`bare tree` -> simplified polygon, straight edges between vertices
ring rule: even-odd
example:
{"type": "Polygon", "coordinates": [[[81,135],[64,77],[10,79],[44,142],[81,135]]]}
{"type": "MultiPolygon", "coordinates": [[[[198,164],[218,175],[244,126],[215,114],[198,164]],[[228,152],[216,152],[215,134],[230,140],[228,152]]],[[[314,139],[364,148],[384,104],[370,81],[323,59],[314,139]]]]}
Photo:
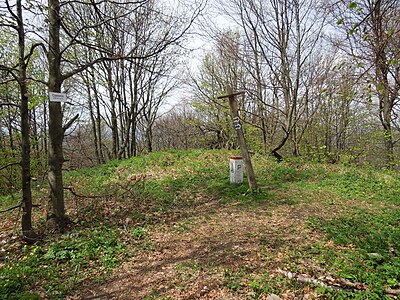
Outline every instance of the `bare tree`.
{"type": "Polygon", "coordinates": [[[359,63],[365,74],[371,76],[369,80],[375,87],[375,94],[378,104],[378,115],[383,131],[383,139],[385,147],[385,161],[388,166],[392,166],[394,162],[394,146],[396,142],[395,134],[393,127],[399,119],[394,112],[397,110],[400,90],[400,53],[399,49],[400,41],[400,6],[398,1],[393,0],[389,1],[373,0],[349,1],[343,0],[332,13],[335,16],[337,27],[345,30],[343,34],[346,38],[347,43],[347,47],[342,49],[352,56],[355,61],[359,63]]]}
{"type": "MultiPolygon", "coordinates": [[[[98,63],[103,62],[110,65],[114,62],[120,62],[124,60],[131,60],[149,58],[162,52],[170,46],[176,44],[185,34],[202,8],[201,4],[194,7],[192,13],[186,17],[181,16],[171,20],[168,28],[164,28],[162,39],[154,41],[153,46],[142,53],[137,52],[141,44],[134,43],[124,47],[124,40],[119,39],[118,33],[128,34],[123,27],[125,18],[131,17],[145,5],[154,1],[146,0],[131,2],[93,2],[87,3],[72,1],[66,1],[61,4],[59,0],[48,0],[49,48],[47,53],[49,68],[49,80],[48,84],[49,92],[60,92],[62,83],[72,76],[81,72],[98,63]],[[95,49],[100,54],[89,61],[83,61],[74,56],[76,48],[84,49],[95,49]],[[99,27],[106,33],[111,31],[111,48],[103,43],[98,43],[98,38],[90,38],[99,34],[99,27]],[[80,19],[78,23],[70,19],[80,19]],[[63,39],[61,39],[60,32],[62,32],[63,39]]],[[[48,206],[48,224],[60,227],[65,227],[65,209],[62,177],[63,151],[62,146],[64,133],[70,122],[63,126],[61,104],[55,102],[50,104],[49,111],[49,176],[50,196],[48,206]]],[[[118,147],[117,143],[114,148],[114,156],[118,147]]],[[[112,84],[112,78],[108,78],[108,83],[112,84]]],[[[112,119],[115,127],[115,115],[112,119]]],[[[115,136],[115,144],[119,138],[115,136]]],[[[108,35],[100,35],[104,38],[108,35]]],[[[108,69],[109,75],[112,70],[108,69]]]]}
{"type": "MultiPolygon", "coordinates": [[[[293,154],[299,155],[299,142],[301,135],[298,131],[298,122],[306,110],[307,104],[310,99],[306,89],[313,83],[308,81],[306,75],[310,63],[316,58],[312,56],[318,48],[325,22],[326,14],[322,6],[317,5],[316,1],[311,0],[297,1],[273,0],[265,2],[252,0],[232,0],[229,7],[225,9],[229,15],[240,21],[240,25],[244,32],[249,44],[252,48],[254,60],[253,70],[253,77],[257,82],[256,96],[259,104],[263,103],[265,108],[259,109],[261,114],[271,110],[274,119],[281,127],[283,132],[278,143],[269,151],[280,160],[281,156],[278,152],[291,138],[293,144],[293,154]],[[268,71],[268,83],[260,74],[265,67],[268,71]]],[[[266,130],[265,123],[262,127],[266,130]]]]}
{"type": "Polygon", "coordinates": [[[167,113],[156,120],[153,129],[153,143],[155,150],[165,150],[173,148],[178,149],[187,149],[204,148],[210,146],[210,140],[214,140],[214,136],[210,137],[208,132],[204,131],[202,127],[198,125],[198,115],[189,104],[181,103],[174,107],[167,113]]]}
{"type": "MultiPolygon", "coordinates": [[[[227,99],[217,99],[218,96],[225,93],[225,89],[228,84],[236,90],[243,90],[247,81],[247,73],[243,65],[242,57],[242,48],[240,42],[240,33],[233,31],[227,30],[216,34],[214,38],[215,46],[204,57],[201,65],[199,74],[192,77],[192,81],[190,84],[193,95],[192,102],[194,109],[198,114],[197,125],[209,136],[214,134],[214,139],[210,141],[209,147],[216,148],[222,148],[232,144],[235,139],[235,133],[233,129],[229,107],[227,99]]],[[[244,104],[243,99],[240,98],[239,107],[243,112],[244,104]]],[[[243,113],[240,118],[245,118],[247,114],[243,113]]]]}
{"type": "Polygon", "coordinates": [[[19,104],[6,103],[5,105],[14,105],[19,108],[20,114],[20,124],[22,141],[21,150],[21,159],[20,163],[21,169],[22,191],[22,199],[21,203],[23,214],[22,212],[21,226],[24,239],[30,242],[36,241],[38,237],[33,229],[32,222],[32,204],[31,181],[31,168],[30,164],[31,160],[30,129],[29,120],[30,120],[28,104],[29,104],[28,91],[28,77],[27,72],[29,61],[39,43],[34,45],[28,49],[26,45],[26,32],[24,20],[22,0],[17,0],[14,4],[7,0],[4,7],[1,8],[3,13],[0,21],[2,26],[8,27],[15,31],[18,43],[18,61],[16,65],[9,66],[1,65],[0,68],[4,71],[14,80],[18,83],[20,96],[20,100],[19,104]]]}

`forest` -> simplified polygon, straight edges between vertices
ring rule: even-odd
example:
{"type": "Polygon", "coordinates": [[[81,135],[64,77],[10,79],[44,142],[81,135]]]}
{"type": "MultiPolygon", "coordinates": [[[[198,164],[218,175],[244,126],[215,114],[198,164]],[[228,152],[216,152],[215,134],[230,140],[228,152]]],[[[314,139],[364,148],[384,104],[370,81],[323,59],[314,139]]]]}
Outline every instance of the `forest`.
{"type": "MultiPolygon", "coordinates": [[[[0,213],[5,221],[18,224],[17,234],[28,247],[37,247],[45,236],[62,235],[78,224],[78,214],[86,225],[94,221],[82,213],[98,198],[96,209],[106,209],[100,203],[140,199],[145,207],[154,213],[150,200],[160,201],[157,187],[149,189],[144,185],[159,177],[148,170],[128,173],[119,164],[130,161],[134,164],[154,155],[180,153],[190,154],[205,150],[205,156],[217,156],[215,164],[222,163],[221,153],[227,156],[238,154],[239,146],[226,94],[229,89],[237,92],[240,124],[251,156],[255,158],[255,170],[261,188],[253,194],[233,187],[222,187],[235,195],[246,194],[256,202],[274,189],[265,191],[267,177],[283,196],[279,179],[290,184],[315,177],[325,182],[316,163],[329,174],[346,166],[356,183],[361,177],[380,191],[385,187],[395,190],[393,182],[397,182],[400,156],[400,3],[396,0],[225,0],[47,0],[1,0],[0,7],[0,213]],[[83,179],[81,184],[73,179],[71,174],[91,176],[96,168],[106,168],[93,178],[92,186],[83,179]],[[392,179],[379,185],[361,170],[392,179]],[[264,169],[281,174],[271,179],[264,169]],[[116,180],[108,182],[104,177],[107,173],[116,180]],[[127,175],[127,182],[120,182],[121,176],[127,175]],[[313,175],[306,174],[308,165],[313,175]],[[81,208],[73,201],[82,201],[81,208]]],[[[393,271],[374,297],[397,296],[399,273],[393,271]]],[[[137,245],[148,232],[141,222],[132,225],[133,216],[124,217],[136,232],[130,235],[137,245]]],[[[213,185],[209,180],[222,177],[216,170],[204,168],[211,178],[185,175],[189,187],[200,179],[213,185]]],[[[230,290],[241,289],[235,278],[246,276],[224,272],[230,290]]],[[[199,195],[200,202],[225,196],[218,194],[209,195],[197,187],[190,192],[199,195]]],[[[384,242],[397,251],[398,244],[392,245],[398,231],[394,230],[384,242]]],[[[0,285],[0,292],[17,297],[11,289],[0,285]]],[[[160,156],[158,167],[170,167],[170,163],[160,156]]],[[[385,226],[392,226],[396,216],[390,213],[385,226]]],[[[398,208],[394,193],[386,201],[398,208]]],[[[180,165],[176,177],[190,168],[180,165]]],[[[363,283],[364,290],[374,290],[370,284],[363,283]]],[[[346,178],[330,182],[340,186],[346,178]]],[[[169,203],[161,211],[168,210],[174,205],[169,203]]],[[[63,298],[69,291],[58,291],[63,298]]]]}

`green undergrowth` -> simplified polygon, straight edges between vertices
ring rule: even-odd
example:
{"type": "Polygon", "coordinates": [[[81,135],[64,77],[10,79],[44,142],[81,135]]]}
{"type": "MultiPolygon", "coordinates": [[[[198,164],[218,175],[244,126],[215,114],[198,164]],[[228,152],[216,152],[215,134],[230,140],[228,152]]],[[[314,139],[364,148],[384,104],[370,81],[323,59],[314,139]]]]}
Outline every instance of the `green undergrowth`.
{"type": "Polygon", "coordinates": [[[18,194],[14,194],[10,195],[0,195],[0,210],[5,210],[15,206],[19,204],[17,203],[20,203],[20,198],[18,194]]]}
{"type": "MultiPolygon", "coordinates": [[[[5,252],[4,263],[0,265],[0,299],[61,299],[74,293],[77,287],[94,280],[102,280],[127,257],[135,255],[135,251],[154,251],[155,247],[150,237],[152,232],[175,221],[175,232],[189,232],[195,222],[189,222],[198,216],[216,213],[223,207],[233,206],[237,209],[259,211],[271,215],[273,208],[306,205],[317,212],[308,219],[307,228],[320,236],[320,240],[306,245],[298,245],[279,235],[284,233],[265,233],[270,235],[258,240],[260,255],[266,266],[255,270],[241,269],[224,271],[224,284],[229,290],[240,295],[245,291],[249,297],[255,299],[270,293],[280,294],[290,291],[296,294],[305,286],[282,275],[277,275],[268,266],[306,273],[310,271],[299,266],[301,260],[306,257],[338,278],[342,278],[368,286],[368,290],[330,289],[311,285],[324,299],[384,299],[386,288],[399,289],[400,273],[400,234],[399,230],[400,178],[398,173],[388,170],[363,169],[350,166],[327,165],[298,160],[291,160],[278,163],[268,156],[253,155],[253,163],[260,191],[249,191],[245,176],[243,184],[233,185],[229,183],[229,155],[238,155],[239,151],[215,150],[179,151],[157,152],[121,161],[113,161],[97,167],[77,170],[65,174],[65,184],[74,190],[76,195],[66,191],[66,200],[69,217],[74,222],[67,234],[51,238],[46,242],[5,252]],[[275,265],[277,252],[284,257],[284,265],[275,265]],[[329,206],[336,214],[329,215],[323,212],[329,206]]],[[[0,198],[1,207],[12,205],[12,198],[0,198]]],[[[304,233],[294,232],[287,235],[298,235],[304,233]]]]}
{"type": "MultiPolygon", "coordinates": [[[[337,213],[330,218],[323,215],[309,218],[309,227],[318,232],[324,234],[325,241],[321,241],[324,246],[317,244],[310,245],[312,255],[303,255],[293,254],[292,260],[308,257],[326,269],[337,278],[342,278],[363,285],[365,289],[358,290],[344,287],[335,289],[321,287],[317,287],[318,292],[328,299],[392,299],[387,289],[400,289],[400,177],[398,173],[388,170],[378,170],[367,168],[346,167],[338,165],[321,165],[305,164],[301,166],[291,163],[284,163],[269,175],[274,181],[274,177],[280,177],[276,184],[282,190],[292,190],[287,194],[295,199],[301,198],[311,205],[317,207],[321,204],[327,204],[337,208],[337,213]],[[335,243],[333,247],[329,246],[331,241],[335,243]]],[[[295,269],[294,264],[289,264],[290,268],[295,269]]]]}
{"type": "Polygon", "coordinates": [[[68,233],[31,246],[25,245],[17,251],[7,253],[0,270],[0,299],[41,299],[45,298],[56,299],[64,299],[66,295],[70,295],[77,287],[87,282],[100,281],[104,280],[111,270],[119,265],[125,259],[133,253],[134,249],[138,249],[147,243],[147,230],[141,227],[134,227],[127,231],[120,228],[101,226],[91,228],[72,230],[68,233]]]}
{"type": "MultiPolygon", "coordinates": [[[[21,191],[8,195],[0,195],[0,211],[7,210],[11,210],[16,207],[21,203],[22,197],[22,191],[21,191]]],[[[41,188],[37,186],[32,189],[33,206],[39,206],[42,199],[46,198],[48,192],[44,189],[39,189],[41,188]]]]}
{"type": "Polygon", "coordinates": [[[398,205],[400,202],[400,179],[397,173],[385,170],[379,171],[368,169],[351,169],[340,172],[328,174],[325,179],[321,182],[321,186],[325,188],[333,191],[338,195],[345,200],[352,199],[356,199],[363,202],[375,204],[382,203],[389,203],[398,205]]]}
{"type": "MultiPolygon", "coordinates": [[[[140,203],[141,208],[133,207],[131,217],[143,216],[143,210],[160,214],[164,213],[189,210],[208,202],[224,203],[237,202],[242,204],[268,201],[275,196],[266,189],[263,189],[259,192],[250,193],[245,180],[244,184],[232,185],[229,181],[229,156],[238,153],[222,150],[217,151],[197,150],[181,151],[159,152],[118,162],[114,161],[96,168],[78,170],[67,174],[66,181],[77,193],[93,196],[109,196],[124,202],[140,203]]],[[[265,185],[266,178],[259,177],[260,185],[265,185]]]]}
{"type": "Polygon", "coordinates": [[[325,293],[333,298],[344,299],[350,298],[359,299],[390,299],[385,290],[389,288],[395,289],[399,289],[400,281],[400,211],[397,209],[374,209],[370,210],[363,208],[354,208],[340,216],[330,220],[316,219],[309,220],[310,226],[315,229],[324,232],[329,240],[333,241],[335,245],[339,246],[341,250],[332,252],[329,248],[321,251],[320,256],[338,278],[344,278],[353,282],[362,283],[368,287],[368,291],[354,293],[347,291],[324,290],[325,293]]]}

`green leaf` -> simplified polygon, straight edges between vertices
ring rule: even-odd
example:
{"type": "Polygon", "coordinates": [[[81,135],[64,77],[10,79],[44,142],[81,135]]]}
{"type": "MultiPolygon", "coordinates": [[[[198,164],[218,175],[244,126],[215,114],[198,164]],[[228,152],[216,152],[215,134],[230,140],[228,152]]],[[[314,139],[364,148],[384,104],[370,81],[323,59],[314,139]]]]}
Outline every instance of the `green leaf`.
{"type": "Polygon", "coordinates": [[[398,283],[396,279],[394,278],[390,278],[386,280],[388,281],[387,282],[390,286],[394,287],[398,285],[398,283]]]}
{"type": "Polygon", "coordinates": [[[348,7],[350,8],[348,9],[355,10],[353,9],[357,8],[357,6],[358,6],[356,2],[352,2],[350,3],[349,3],[348,7]]]}
{"type": "Polygon", "coordinates": [[[343,24],[344,20],[345,19],[341,18],[335,23],[338,25],[339,25],[343,24]]]}
{"type": "Polygon", "coordinates": [[[353,28],[349,30],[349,34],[351,35],[355,33],[358,28],[360,24],[359,23],[355,23],[353,26],[353,28]]]}

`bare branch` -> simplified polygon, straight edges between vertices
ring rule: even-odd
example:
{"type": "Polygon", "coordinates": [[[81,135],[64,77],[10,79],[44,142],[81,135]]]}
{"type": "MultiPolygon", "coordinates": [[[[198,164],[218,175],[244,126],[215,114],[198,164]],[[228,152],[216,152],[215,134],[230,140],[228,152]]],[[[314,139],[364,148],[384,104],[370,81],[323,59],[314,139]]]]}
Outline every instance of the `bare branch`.
{"type": "Polygon", "coordinates": [[[292,279],[300,283],[306,283],[319,285],[325,287],[338,288],[330,286],[326,283],[318,279],[307,277],[306,277],[302,275],[279,269],[278,268],[277,272],[283,275],[289,279],[292,279]]]}
{"type": "Polygon", "coordinates": [[[24,61],[25,59],[26,63],[28,63],[30,59],[33,54],[35,49],[39,47],[43,48],[46,53],[46,49],[43,43],[36,43],[30,48],[30,52],[24,57],[24,61]]]}
{"type": "Polygon", "coordinates": [[[4,210],[0,211],[0,213],[4,213],[10,211],[21,207],[22,203],[22,202],[17,205],[4,210]]]}
{"type": "Polygon", "coordinates": [[[84,195],[76,193],[72,187],[64,187],[64,190],[67,190],[71,192],[75,197],[82,198],[92,199],[101,198],[109,197],[111,195],[84,195]]]}
{"type": "MultiPolygon", "coordinates": [[[[18,20],[18,16],[13,12],[12,8],[15,7],[15,3],[14,5],[10,5],[9,1],[7,0],[5,1],[7,9],[11,15],[14,19],[18,20]]],[[[17,26],[13,27],[17,30],[18,30],[18,27],[17,26]]]]}
{"type": "Polygon", "coordinates": [[[21,165],[21,163],[19,162],[11,162],[13,163],[9,163],[1,167],[0,166],[0,170],[2,170],[15,165],[21,165]]]}
{"type": "MultiPolygon", "coordinates": [[[[69,1],[63,1],[60,3],[60,7],[64,6],[68,4],[70,5],[77,4],[88,5],[88,2],[76,0],[71,0],[73,1],[67,0],[69,1]]],[[[90,1],[91,4],[96,5],[100,5],[104,3],[110,3],[114,4],[121,5],[121,2],[108,0],[102,0],[100,1],[90,1]]],[[[143,3],[147,1],[148,0],[141,0],[137,1],[127,1],[123,2],[123,5],[135,5],[143,3]]]]}
{"type": "Polygon", "coordinates": [[[9,67],[2,65],[0,65],[0,70],[2,70],[6,72],[8,76],[9,73],[13,78],[12,80],[7,80],[0,83],[2,84],[7,83],[15,81],[18,81],[18,77],[14,72],[18,73],[18,66],[9,67]]]}
{"type": "Polygon", "coordinates": [[[28,77],[27,76],[27,80],[39,83],[47,86],[48,82],[46,81],[41,80],[36,78],[28,77]]]}
{"type": "Polygon", "coordinates": [[[387,294],[392,295],[400,295],[400,289],[396,289],[387,288],[383,291],[387,294]]]}
{"type": "MultiPolygon", "coordinates": [[[[370,287],[368,285],[358,282],[352,282],[346,279],[342,278],[338,278],[323,268],[315,264],[311,261],[307,259],[303,261],[315,271],[322,273],[322,276],[318,276],[318,279],[286,271],[279,269],[276,271],[282,274],[289,279],[293,279],[300,283],[308,283],[315,284],[326,287],[334,289],[340,289],[363,290],[370,290],[370,287]]],[[[400,295],[400,290],[387,287],[384,288],[384,293],[388,295],[400,295]]]]}
{"type": "Polygon", "coordinates": [[[63,126],[63,130],[64,132],[70,128],[74,122],[78,119],[79,115],[78,113],[77,115],[76,115],[63,126]]]}
{"type": "Polygon", "coordinates": [[[9,27],[15,30],[18,30],[18,27],[12,24],[11,24],[0,22],[0,27],[9,27]]]}
{"type": "MultiPolygon", "coordinates": [[[[1,211],[0,212],[0,213],[4,213],[15,209],[20,208],[23,203],[22,202],[20,203],[19,204],[14,206],[1,211]]],[[[39,204],[33,204],[32,207],[41,207],[41,205],[39,204]]]]}
{"type": "MultiPolygon", "coordinates": [[[[147,59],[155,56],[161,53],[170,46],[176,43],[186,34],[193,24],[196,19],[200,14],[204,8],[204,4],[194,11],[188,23],[181,31],[181,32],[171,39],[167,41],[169,30],[165,35],[163,39],[156,45],[155,44],[154,50],[147,54],[135,55],[136,49],[132,49],[127,55],[118,55],[110,56],[109,53],[104,53],[109,55],[107,56],[98,58],[88,62],[68,72],[63,75],[61,80],[63,81],[87,69],[92,66],[105,61],[135,60],[142,59],[147,59]]],[[[82,42],[77,39],[79,32],[74,36],[71,35],[65,27],[66,26],[62,25],[65,32],[78,44],[94,50],[100,50],[98,46],[89,45],[89,44],[82,42]]],[[[110,20],[114,20],[119,18],[122,16],[118,16],[118,17],[107,20],[101,23],[107,24],[110,20]]],[[[96,26],[90,26],[93,27],[97,27],[98,25],[97,23],[96,26]]],[[[142,3],[142,0],[137,3],[142,3]]],[[[83,28],[87,29],[88,27],[83,28]]]]}
{"type": "Polygon", "coordinates": [[[19,109],[20,109],[20,106],[18,104],[7,102],[0,102],[0,107],[5,106],[10,106],[15,107],[19,109]]]}

